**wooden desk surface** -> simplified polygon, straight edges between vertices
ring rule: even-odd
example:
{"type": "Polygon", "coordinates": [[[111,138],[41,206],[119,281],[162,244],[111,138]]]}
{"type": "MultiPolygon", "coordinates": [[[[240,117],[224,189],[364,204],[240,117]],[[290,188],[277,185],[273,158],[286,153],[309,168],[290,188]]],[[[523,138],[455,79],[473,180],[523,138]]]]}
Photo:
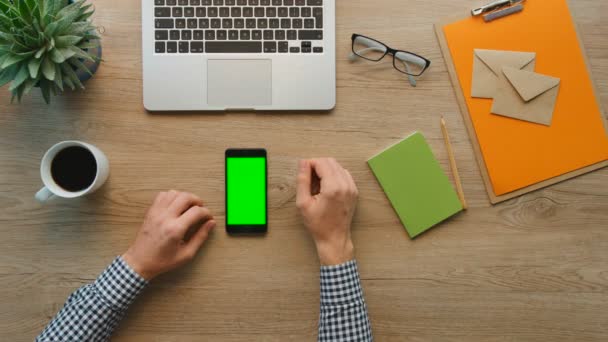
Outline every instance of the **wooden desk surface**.
{"type": "MultiPolygon", "coordinates": [[[[136,303],[116,333],[114,341],[315,341],[318,312],[318,264],[313,245],[298,218],[294,203],[296,162],[300,157],[334,156],[354,173],[362,194],[354,228],[354,238],[375,337],[379,341],[602,341],[608,340],[608,169],[603,170],[491,207],[488,201],[432,26],[436,20],[475,5],[480,1],[338,0],[338,107],[330,114],[147,114],[142,107],[140,0],[97,0],[96,23],[106,28],[103,44],[105,61],[86,91],[59,97],[48,107],[37,92],[19,105],[10,105],[6,87],[0,95],[0,341],[31,341],[77,287],[94,280],[109,262],[128,247],[154,194],[173,187],[202,195],[222,223],[193,264],[157,280],[136,303]],[[470,209],[413,242],[409,239],[364,161],[386,146],[416,130],[423,131],[446,171],[448,162],[439,123],[441,113],[447,118],[470,209]],[[235,146],[266,146],[270,154],[270,233],[264,238],[229,238],[224,231],[223,150],[235,146]],[[111,159],[110,182],[96,195],[80,200],[37,204],[32,197],[40,186],[39,161],[46,148],[64,139],[80,139],[99,145],[111,159]],[[390,64],[348,63],[349,41],[352,32],[370,35],[397,47],[417,51],[434,62],[415,90],[390,64]]],[[[581,30],[604,107],[608,108],[608,8],[604,0],[572,0],[572,13],[581,30]]]]}

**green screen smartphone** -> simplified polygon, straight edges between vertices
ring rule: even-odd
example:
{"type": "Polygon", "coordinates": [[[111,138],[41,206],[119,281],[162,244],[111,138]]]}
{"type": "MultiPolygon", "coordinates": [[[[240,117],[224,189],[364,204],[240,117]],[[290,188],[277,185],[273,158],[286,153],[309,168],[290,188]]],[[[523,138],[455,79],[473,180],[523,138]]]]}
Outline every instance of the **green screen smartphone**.
{"type": "Polygon", "coordinates": [[[226,229],[229,234],[252,233],[265,233],[267,229],[267,152],[263,149],[229,149],[225,151],[226,197],[226,229]]]}

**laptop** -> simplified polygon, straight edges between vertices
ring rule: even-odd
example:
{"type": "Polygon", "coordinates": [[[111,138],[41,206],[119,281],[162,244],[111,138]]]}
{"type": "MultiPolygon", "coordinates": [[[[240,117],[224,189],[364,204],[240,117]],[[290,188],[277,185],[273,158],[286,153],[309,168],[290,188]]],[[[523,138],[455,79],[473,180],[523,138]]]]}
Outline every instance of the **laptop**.
{"type": "Polygon", "coordinates": [[[150,111],[322,110],[329,110],[336,106],[335,0],[142,0],[142,11],[144,107],[150,111]]]}

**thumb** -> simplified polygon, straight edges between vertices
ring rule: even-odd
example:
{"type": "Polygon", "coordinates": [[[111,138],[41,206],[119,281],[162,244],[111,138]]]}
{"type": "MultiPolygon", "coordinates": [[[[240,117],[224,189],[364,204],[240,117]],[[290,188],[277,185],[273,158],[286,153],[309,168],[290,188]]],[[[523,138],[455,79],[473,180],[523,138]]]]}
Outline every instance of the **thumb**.
{"type": "Polygon", "coordinates": [[[193,257],[198,251],[202,246],[207,239],[211,231],[215,228],[216,224],[215,220],[209,220],[192,236],[185,247],[187,254],[193,257]]]}
{"type": "Polygon", "coordinates": [[[297,187],[296,204],[299,208],[306,203],[312,198],[311,193],[311,187],[312,169],[309,161],[305,160],[301,160],[299,163],[298,173],[297,180],[297,187]]]}

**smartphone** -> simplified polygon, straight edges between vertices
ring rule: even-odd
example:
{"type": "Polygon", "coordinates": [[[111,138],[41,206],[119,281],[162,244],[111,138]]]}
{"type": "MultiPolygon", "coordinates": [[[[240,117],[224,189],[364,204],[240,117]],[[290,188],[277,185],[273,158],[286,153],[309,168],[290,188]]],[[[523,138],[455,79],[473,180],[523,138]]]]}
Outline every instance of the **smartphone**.
{"type": "Polygon", "coordinates": [[[225,162],[226,210],[226,229],[229,234],[256,233],[267,233],[268,212],[267,179],[267,153],[265,149],[228,149],[225,153],[225,162]]]}

